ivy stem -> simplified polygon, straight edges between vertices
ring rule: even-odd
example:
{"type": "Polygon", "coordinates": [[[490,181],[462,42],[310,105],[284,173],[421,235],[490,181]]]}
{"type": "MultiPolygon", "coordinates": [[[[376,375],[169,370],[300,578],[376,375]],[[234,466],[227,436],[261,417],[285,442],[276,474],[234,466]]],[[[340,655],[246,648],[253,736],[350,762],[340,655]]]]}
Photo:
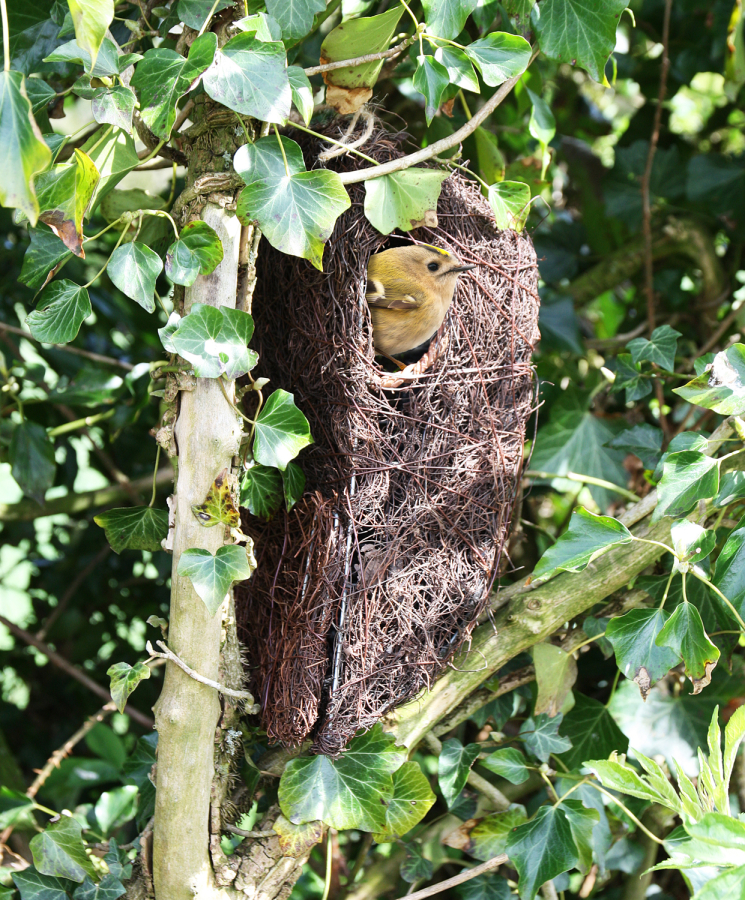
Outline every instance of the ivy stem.
{"type": "Polygon", "coordinates": [[[677,558],[677,555],[673,549],[667,545],[662,542],[656,541],[654,540],[641,538],[634,535],[633,540],[640,542],[647,543],[659,546],[669,552],[675,557],[677,558]]]}
{"type": "Polygon", "coordinates": [[[592,476],[584,475],[572,472],[564,473],[556,473],[530,470],[523,475],[527,477],[546,479],[560,478],[575,482],[597,486],[616,493],[635,503],[639,501],[639,497],[635,494],[628,490],[603,479],[596,478],[592,476]]]}
{"type": "Polygon", "coordinates": [[[7,10],[6,0],[0,0],[0,12],[2,16],[3,43],[4,57],[4,71],[9,73],[10,69],[9,29],[8,16],[7,10]]]}
{"type": "Polygon", "coordinates": [[[90,236],[83,236],[83,242],[91,241],[98,238],[114,227],[120,222],[122,217],[119,217],[104,228],[100,231],[94,235],[90,236]]]}
{"type": "Polygon", "coordinates": [[[663,597],[659,607],[659,611],[663,609],[667,599],[672,580],[676,571],[673,569],[671,572],[667,582],[663,597]]]}
{"type": "Polygon", "coordinates": [[[201,36],[209,25],[214,14],[220,1],[221,0],[214,0],[213,4],[201,28],[198,33],[197,37],[201,36]]]}
{"type": "Polygon", "coordinates": [[[165,145],[166,141],[162,139],[149,154],[141,159],[139,159],[137,164],[131,168],[135,168],[147,163],[158,155],[161,148],[165,145]]]}
{"type": "Polygon", "coordinates": [[[571,653],[574,654],[583,647],[605,636],[605,632],[601,633],[593,636],[583,641],[571,649],[571,653]]]}
{"type": "Polygon", "coordinates": [[[460,100],[467,118],[469,121],[472,117],[472,115],[463,91],[461,88],[458,93],[458,96],[460,100]]]}
{"type": "Polygon", "coordinates": [[[324,141],[335,145],[341,147],[375,165],[380,165],[379,161],[341,142],[324,135],[322,135],[305,126],[295,122],[289,121],[288,126],[301,130],[324,141]]]}
{"type": "Polygon", "coordinates": [[[255,421],[247,417],[239,408],[236,404],[232,402],[228,395],[222,376],[219,376],[217,380],[224,397],[230,406],[248,423],[255,427],[255,421]]]}
{"type": "Polygon", "coordinates": [[[159,461],[161,452],[161,444],[157,445],[156,457],[153,474],[152,493],[151,499],[149,504],[149,508],[153,507],[156,499],[157,481],[157,477],[159,465],[159,461]]]}
{"type": "Polygon", "coordinates": [[[141,215],[148,215],[167,218],[170,222],[173,228],[176,239],[177,241],[179,238],[179,234],[177,226],[174,220],[170,214],[164,210],[141,210],[141,215]]]}
{"type": "Polygon", "coordinates": [[[588,779],[584,778],[579,781],[560,797],[556,799],[558,800],[552,805],[555,807],[559,805],[574,792],[578,789],[584,784],[588,783],[588,779]]]}
{"type": "Polygon", "coordinates": [[[695,566],[691,571],[694,576],[713,590],[724,602],[732,613],[735,618],[742,629],[745,633],[745,622],[729,599],[714,584],[697,572],[695,566]]]}
{"type": "Polygon", "coordinates": [[[663,845],[664,841],[659,838],[650,831],[617,797],[600,785],[592,781],[587,781],[589,785],[605,795],[623,811],[649,838],[659,845],[663,845]]]}
{"type": "Polygon", "coordinates": [[[47,432],[48,436],[52,438],[77,430],[79,428],[87,427],[112,417],[116,411],[114,408],[105,412],[68,422],[51,429],[47,432]]]}
{"type": "Polygon", "coordinates": [[[332,851],[332,829],[329,827],[327,838],[326,865],[324,891],[323,890],[322,900],[328,900],[330,891],[332,871],[333,854],[332,851]]]}
{"type": "Polygon", "coordinates": [[[405,0],[401,0],[401,2],[407,12],[414,22],[420,45],[420,55],[424,56],[423,48],[423,44],[422,31],[420,27],[418,20],[405,0]]]}
{"type": "Polygon", "coordinates": [[[90,281],[83,286],[84,290],[88,288],[100,277],[106,269],[109,263],[111,257],[121,244],[126,233],[126,229],[121,233],[111,254],[103,266],[90,281]]]}
{"type": "Polygon", "coordinates": [[[474,172],[462,164],[451,161],[445,160],[441,162],[445,165],[452,166],[466,172],[476,179],[488,192],[490,186],[474,172]]]}
{"type": "Polygon", "coordinates": [[[289,179],[291,177],[291,173],[290,173],[286,155],[280,135],[277,128],[276,123],[273,127],[281,152],[284,164],[286,175],[289,179]]]}
{"type": "Polygon", "coordinates": [[[612,684],[609,697],[605,705],[606,708],[608,708],[613,697],[621,674],[620,669],[617,669],[615,675],[614,680],[612,684]]]}

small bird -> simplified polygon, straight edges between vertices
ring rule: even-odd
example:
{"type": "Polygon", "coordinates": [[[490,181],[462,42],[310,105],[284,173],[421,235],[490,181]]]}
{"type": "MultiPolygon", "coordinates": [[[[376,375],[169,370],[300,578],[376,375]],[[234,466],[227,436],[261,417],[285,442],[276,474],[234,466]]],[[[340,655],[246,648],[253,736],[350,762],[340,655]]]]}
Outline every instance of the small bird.
{"type": "Polygon", "coordinates": [[[420,346],[436,333],[443,321],[453,298],[459,273],[474,269],[476,265],[462,264],[454,253],[426,244],[393,248],[374,255],[369,260],[366,299],[370,309],[373,326],[373,340],[376,353],[386,357],[403,369],[404,365],[395,357],[420,346]]]}

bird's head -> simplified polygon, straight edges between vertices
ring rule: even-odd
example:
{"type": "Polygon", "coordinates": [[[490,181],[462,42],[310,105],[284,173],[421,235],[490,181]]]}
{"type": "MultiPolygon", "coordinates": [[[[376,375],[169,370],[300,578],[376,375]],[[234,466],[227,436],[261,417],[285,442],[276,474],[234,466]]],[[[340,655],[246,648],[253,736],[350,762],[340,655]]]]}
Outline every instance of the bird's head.
{"type": "Polygon", "coordinates": [[[389,256],[391,264],[405,271],[408,276],[424,287],[429,287],[428,293],[453,296],[458,274],[476,268],[475,264],[463,264],[455,253],[426,244],[394,248],[385,252],[380,256],[389,256]]]}

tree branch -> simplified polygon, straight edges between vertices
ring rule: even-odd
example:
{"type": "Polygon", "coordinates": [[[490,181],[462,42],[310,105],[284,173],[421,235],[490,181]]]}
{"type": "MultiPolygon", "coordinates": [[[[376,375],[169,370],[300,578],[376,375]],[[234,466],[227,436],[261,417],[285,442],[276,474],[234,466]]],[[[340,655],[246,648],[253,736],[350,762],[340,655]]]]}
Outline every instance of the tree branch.
{"type": "Polygon", "coordinates": [[[385,59],[389,59],[398,55],[404,51],[416,41],[418,35],[414,34],[394,47],[382,52],[369,54],[355,58],[331,62],[304,69],[305,74],[309,76],[315,75],[334,70],[348,67],[357,66],[376,61],[385,59]]]}
{"type": "Polygon", "coordinates": [[[439,883],[415,892],[406,895],[399,900],[424,900],[424,898],[429,897],[463,883],[492,870],[509,861],[509,858],[505,853],[472,868],[466,870],[458,875],[439,883]]]}
{"type": "MultiPolygon", "coordinates": [[[[158,147],[159,142],[157,138],[150,130],[144,122],[137,111],[134,112],[133,120],[138,136],[147,149],[148,155],[158,147]]],[[[184,166],[188,165],[188,159],[184,153],[177,149],[164,144],[158,151],[158,156],[172,161],[184,166]]]]}

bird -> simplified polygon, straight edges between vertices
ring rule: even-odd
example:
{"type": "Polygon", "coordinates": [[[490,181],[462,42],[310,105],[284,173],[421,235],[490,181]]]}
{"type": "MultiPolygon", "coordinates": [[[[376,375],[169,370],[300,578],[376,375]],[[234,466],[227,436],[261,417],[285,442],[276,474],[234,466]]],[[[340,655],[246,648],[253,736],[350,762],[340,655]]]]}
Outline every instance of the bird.
{"type": "Polygon", "coordinates": [[[401,369],[406,368],[396,357],[425,343],[438,331],[452,302],[459,273],[475,269],[475,265],[462,263],[454,253],[428,244],[419,244],[392,248],[371,256],[368,264],[366,298],[370,310],[373,327],[373,343],[376,354],[387,357],[401,369]]]}

